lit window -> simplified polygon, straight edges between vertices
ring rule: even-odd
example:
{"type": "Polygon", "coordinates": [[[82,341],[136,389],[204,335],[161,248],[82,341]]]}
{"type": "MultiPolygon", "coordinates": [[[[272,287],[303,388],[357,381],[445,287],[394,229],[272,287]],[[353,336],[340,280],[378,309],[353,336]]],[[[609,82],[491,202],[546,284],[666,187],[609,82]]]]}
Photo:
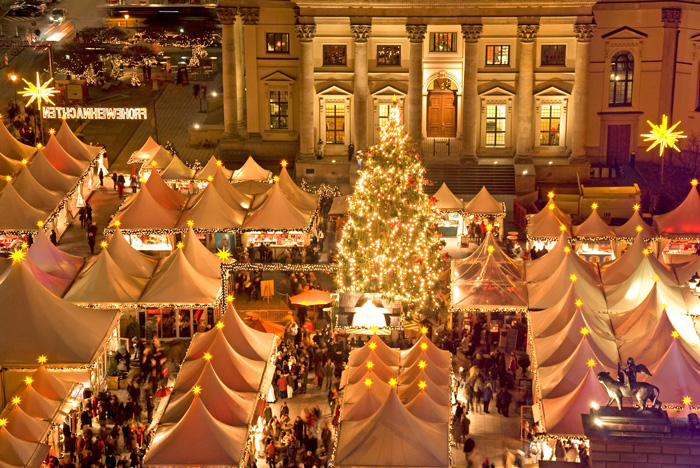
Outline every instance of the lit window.
{"type": "Polygon", "coordinates": [[[564,66],[566,63],[566,45],[542,45],[541,50],[541,66],[564,66]]]}
{"type": "Polygon", "coordinates": [[[377,65],[392,66],[401,66],[401,47],[398,45],[378,45],[377,48],[377,65]]]}
{"type": "Polygon", "coordinates": [[[325,108],[326,118],[326,144],[345,144],[345,139],[344,133],[345,127],[345,104],[326,104],[325,108]]]}
{"type": "Polygon", "coordinates": [[[506,111],[506,105],[488,105],[486,108],[486,146],[495,147],[501,147],[505,146],[506,111]]]}
{"type": "Polygon", "coordinates": [[[430,52],[457,52],[456,33],[430,33],[430,52]]]}
{"type": "Polygon", "coordinates": [[[509,65],[509,56],[510,46],[506,45],[490,45],[486,47],[486,65],[492,66],[501,65],[509,65]]]}
{"type": "Polygon", "coordinates": [[[347,49],[347,45],[323,45],[323,65],[337,66],[340,65],[346,65],[347,49]]]}
{"type": "Polygon", "coordinates": [[[613,57],[611,63],[611,71],[609,85],[609,104],[612,106],[630,106],[632,102],[633,76],[634,66],[634,59],[631,53],[627,51],[619,51],[613,57]]]}
{"type": "Polygon", "coordinates": [[[557,104],[555,105],[544,105],[541,107],[540,118],[541,122],[540,131],[540,146],[558,146],[560,137],[561,105],[557,104]]]}
{"type": "Polygon", "coordinates": [[[267,33],[267,53],[289,53],[289,33],[267,33]]]}
{"type": "Polygon", "coordinates": [[[390,104],[380,104],[379,107],[378,111],[379,123],[379,127],[382,128],[386,126],[388,122],[389,116],[389,114],[390,104]]]}
{"type": "Polygon", "coordinates": [[[288,129],[288,91],[270,91],[270,128],[275,130],[288,129]]]}

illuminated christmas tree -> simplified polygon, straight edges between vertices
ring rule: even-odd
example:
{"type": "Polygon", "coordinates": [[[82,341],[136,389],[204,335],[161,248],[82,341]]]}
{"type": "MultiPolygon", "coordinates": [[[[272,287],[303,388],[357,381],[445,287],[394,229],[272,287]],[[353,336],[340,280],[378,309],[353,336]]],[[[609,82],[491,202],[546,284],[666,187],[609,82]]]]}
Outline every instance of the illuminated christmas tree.
{"type": "Polygon", "coordinates": [[[434,198],[429,197],[423,190],[425,171],[416,152],[410,148],[407,136],[404,132],[398,108],[393,104],[388,122],[380,131],[381,142],[368,150],[362,161],[363,167],[353,193],[349,199],[349,215],[338,249],[339,274],[336,278],[340,292],[378,293],[403,303],[405,312],[414,319],[436,311],[438,301],[435,287],[440,273],[446,266],[445,256],[441,253],[444,243],[437,228],[439,217],[434,198]]]}

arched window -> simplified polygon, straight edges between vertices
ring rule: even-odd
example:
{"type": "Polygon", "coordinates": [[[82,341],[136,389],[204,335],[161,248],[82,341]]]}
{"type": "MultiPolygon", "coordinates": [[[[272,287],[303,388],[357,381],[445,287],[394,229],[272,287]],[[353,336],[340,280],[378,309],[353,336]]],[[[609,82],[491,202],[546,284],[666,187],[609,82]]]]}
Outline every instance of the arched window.
{"type": "Polygon", "coordinates": [[[619,51],[612,57],[611,64],[611,69],[609,91],[609,104],[612,106],[632,106],[632,101],[633,80],[634,64],[634,59],[632,55],[629,51],[619,51]]]}

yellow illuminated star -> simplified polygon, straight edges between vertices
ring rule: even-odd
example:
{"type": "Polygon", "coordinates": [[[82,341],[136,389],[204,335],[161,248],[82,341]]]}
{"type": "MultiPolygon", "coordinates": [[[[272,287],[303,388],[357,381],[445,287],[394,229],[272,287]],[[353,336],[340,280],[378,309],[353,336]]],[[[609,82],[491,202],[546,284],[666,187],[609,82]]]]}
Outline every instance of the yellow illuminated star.
{"type": "Polygon", "coordinates": [[[47,356],[45,355],[40,355],[37,360],[39,364],[45,364],[48,360],[47,356]]]}
{"type": "Polygon", "coordinates": [[[575,302],[575,304],[577,307],[581,307],[583,303],[581,299],[577,299],[575,302]]]}
{"type": "Polygon", "coordinates": [[[693,179],[691,180],[691,184],[694,188],[695,187],[698,185],[698,179],[693,179]]]}
{"type": "Polygon", "coordinates": [[[196,385],[192,388],[192,392],[196,395],[199,395],[201,392],[202,391],[201,386],[197,385],[196,385]]]}
{"type": "Polygon", "coordinates": [[[105,241],[102,241],[100,244],[101,248],[106,248],[108,245],[109,244],[105,241]]]}
{"type": "Polygon", "coordinates": [[[6,178],[4,179],[8,182],[11,182],[13,178],[11,177],[13,176],[8,175],[4,177],[6,178]]]}
{"type": "MultiPolygon", "coordinates": [[[[228,295],[226,299],[228,303],[229,302],[233,302],[234,298],[233,295],[228,295]]],[[[223,323],[221,325],[223,328],[223,323]]]]}
{"type": "Polygon", "coordinates": [[[180,249],[184,248],[184,244],[183,242],[179,242],[176,244],[176,248],[180,249]]]}
{"type": "Polygon", "coordinates": [[[369,347],[372,351],[373,350],[376,348],[376,343],[372,342],[370,344],[369,342],[369,347]]]}
{"type": "Polygon", "coordinates": [[[634,204],[633,206],[633,210],[635,211],[639,211],[640,207],[641,208],[639,204],[634,204]]]}
{"type": "Polygon", "coordinates": [[[566,229],[567,229],[565,225],[562,224],[561,223],[559,228],[561,232],[566,231],[566,229]]]}
{"type": "Polygon", "coordinates": [[[38,220],[37,225],[39,228],[43,228],[45,224],[43,221],[39,221],[38,220]]]}
{"type": "Polygon", "coordinates": [[[21,401],[20,397],[18,396],[16,396],[11,399],[13,400],[11,400],[13,404],[18,405],[21,401]]]}
{"type": "Polygon", "coordinates": [[[225,324],[222,322],[217,322],[216,324],[216,328],[220,330],[224,328],[225,324]]]}
{"type": "Polygon", "coordinates": [[[20,263],[24,260],[26,256],[26,252],[20,249],[15,249],[10,255],[10,259],[12,260],[13,264],[16,263],[20,263]]]}
{"type": "Polygon", "coordinates": [[[692,401],[691,397],[689,396],[684,396],[682,400],[684,405],[690,405],[692,401]]]}
{"type": "Polygon", "coordinates": [[[155,160],[151,162],[151,166],[154,167],[158,166],[157,165],[157,163],[155,160]]]}
{"type": "Polygon", "coordinates": [[[217,160],[216,162],[216,166],[219,167],[220,167],[224,164],[223,163],[221,160],[217,160]]]}
{"type": "Polygon", "coordinates": [[[286,168],[288,164],[289,163],[285,160],[282,160],[281,163],[280,163],[283,168],[286,168]]]}
{"type": "Polygon", "coordinates": [[[594,367],[596,365],[596,361],[593,359],[589,359],[587,362],[588,367],[594,367]]]}
{"type": "Polygon", "coordinates": [[[424,326],[423,325],[420,329],[420,332],[424,335],[428,333],[428,328],[424,326]]]}
{"type": "Polygon", "coordinates": [[[420,361],[419,361],[418,365],[420,369],[424,369],[427,365],[426,361],[422,360],[420,361]]]}
{"type": "Polygon", "coordinates": [[[654,275],[653,280],[656,282],[660,280],[658,279],[660,279],[658,275],[654,275]]]}
{"type": "Polygon", "coordinates": [[[369,378],[368,378],[364,380],[364,385],[370,388],[373,383],[371,379],[369,378]]]}
{"type": "Polygon", "coordinates": [[[24,383],[28,385],[31,385],[33,383],[33,379],[31,377],[27,376],[24,380],[24,383]]]}
{"type": "Polygon", "coordinates": [[[208,176],[207,179],[210,183],[211,182],[213,181],[213,177],[212,176],[208,176]]]}
{"type": "Polygon", "coordinates": [[[420,347],[422,351],[426,351],[428,347],[427,343],[421,343],[420,347]]]}
{"type": "Polygon", "coordinates": [[[22,159],[21,163],[24,165],[26,165],[28,162],[28,160],[26,159],[22,159]]]}
{"type": "Polygon", "coordinates": [[[578,279],[576,274],[571,274],[570,276],[570,280],[573,282],[577,281],[577,279],[578,279]]]}
{"type": "Polygon", "coordinates": [[[0,418],[0,427],[8,425],[7,424],[7,419],[2,418],[1,420],[0,418]]]}
{"type": "Polygon", "coordinates": [[[648,249],[644,249],[642,253],[644,254],[642,255],[648,256],[650,254],[650,250],[648,249]]]}
{"type": "Polygon", "coordinates": [[[598,203],[594,202],[595,203],[592,203],[591,207],[594,211],[595,210],[598,208],[598,203]]]}
{"type": "Polygon", "coordinates": [[[554,198],[555,194],[553,191],[549,191],[547,195],[548,198],[550,199],[554,198]]]}
{"type": "Polygon", "coordinates": [[[368,361],[366,362],[366,366],[368,369],[372,369],[374,367],[374,363],[372,361],[368,361]]]}
{"type": "Polygon", "coordinates": [[[392,386],[392,387],[397,385],[397,380],[393,377],[389,379],[389,385],[392,386]]]}
{"type": "Polygon", "coordinates": [[[680,121],[669,128],[668,125],[668,117],[664,114],[662,117],[662,121],[661,125],[656,125],[649,121],[646,122],[651,126],[651,133],[641,135],[645,138],[644,142],[654,142],[647,148],[647,152],[659,145],[659,156],[662,158],[665,148],[672,148],[679,152],[681,151],[676,144],[680,138],[686,138],[686,135],[683,135],[683,131],[678,131],[674,132],[675,128],[681,123],[680,121]]]}
{"type": "Polygon", "coordinates": [[[273,179],[274,182],[278,182],[279,180],[279,176],[274,176],[273,179]]]}
{"type": "Polygon", "coordinates": [[[673,332],[672,330],[671,336],[675,339],[676,339],[680,336],[678,331],[674,330],[673,332]]]}
{"type": "Polygon", "coordinates": [[[194,225],[194,221],[192,220],[187,220],[187,226],[189,227],[193,227],[194,225]]]}
{"type": "Polygon", "coordinates": [[[376,334],[378,330],[379,329],[375,326],[372,326],[370,330],[371,330],[372,333],[376,335],[376,334]]]}
{"type": "Polygon", "coordinates": [[[52,135],[53,135],[57,132],[56,131],[54,128],[50,128],[49,130],[49,134],[52,135]]]}
{"type": "Polygon", "coordinates": [[[39,74],[37,71],[37,81],[35,85],[23,78],[23,80],[27,85],[24,91],[18,92],[25,97],[30,97],[30,99],[25,106],[27,107],[36,100],[37,102],[38,109],[41,110],[42,101],[46,101],[47,103],[54,104],[54,102],[50,98],[59,91],[48,85],[53,81],[53,77],[41,85],[39,74]]]}
{"type": "Polygon", "coordinates": [[[121,225],[121,221],[119,220],[115,220],[117,221],[114,221],[113,225],[116,227],[119,227],[121,225]]]}
{"type": "Polygon", "coordinates": [[[427,387],[427,383],[423,380],[419,381],[418,385],[421,390],[423,390],[427,387]]]}
{"type": "Polygon", "coordinates": [[[212,354],[208,352],[205,352],[203,356],[204,359],[208,361],[209,360],[212,358],[212,354]]]}
{"type": "Polygon", "coordinates": [[[571,250],[570,247],[566,246],[565,248],[564,246],[564,252],[568,254],[568,252],[569,254],[571,250]]]}
{"type": "Polygon", "coordinates": [[[583,336],[587,336],[589,333],[589,331],[587,327],[582,327],[580,331],[580,332],[583,336]]]}
{"type": "Polygon", "coordinates": [[[553,210],[555,209],[555,205],[552,203],[548,205],[548,209],[553,210]]]}
{"type": "Polygon", "coordinates": [[[641,225],[637,225],[635,229],[637,233],[642,232],[643,228],[641,225]]]}
{"type": "Polygon", "coordinates": [[[488,253],[493,253],[495,249],[494,246],[490,245],[487,248],[488,253]]]}
{"type": "Polygon", "coordinates": [[[230,260],[231,256],[229,249],[225,249],[221,248],[223,249],[218,249],[217,254],[216,254],[220,261],[223,262],[227,262],[230,260]]]}
{"type": "Polygon", "coordinates": [[[493,229],[493,225],[490,224],[486,226],[487,231],[492,231],[493,229]]]}

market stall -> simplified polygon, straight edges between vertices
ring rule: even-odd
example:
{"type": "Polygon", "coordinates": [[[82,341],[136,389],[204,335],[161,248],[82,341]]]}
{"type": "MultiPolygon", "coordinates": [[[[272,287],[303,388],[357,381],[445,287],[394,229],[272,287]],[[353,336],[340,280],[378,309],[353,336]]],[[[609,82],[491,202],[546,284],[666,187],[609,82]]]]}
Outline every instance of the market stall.
{"type": "Polygon", "coordinates": [[[271,172],[263,168],[254,160],[252,156],[249,156],[244,164],[238,169],[234,171],[230,178],[231,182],[236,183],[252,181],[267,182],[271,180],[272,174],[271,172]]]}
{"type": "Polygon", "coordinates": [[[465,202],[463,210],[464,216],[464,229],[467,229],[467,225],[474,224],[478,225],[482,223],[493,226],[497,233],[497,238],[503,242],[504,236],[504,227],[503,223],[506,215],[506,210],[505,203],[497,201],[488,191],[483,185],[478,194],[468,202],[465,202]]]}
{"type": "Polygon", "coordinates": [[[592,211],[588,217],[579,225],[573,226],[573,231],[577,253],[588,261],[595,263],[605,263],[614,260],[616,256],[615,248],[617,245],[615,241],[615,232],[600,216],[597,209],[599,204],[593,203],[591,206],[592,211]]]}
{"type": "Polygon", "coordinates": [[[464,235],[463,228],[463,218],[462,211],[464,207],[463,201],[455,196],[444,182],[439,190],[432,196],[435,200],[435,206],[440,212],[440,221],[437,229],[446,237],[458,237],[464,235]]]}
{"type": "Polygon", "coordinates": [[[691,262],[700,250],[700,195],[697,188],[698,181],[693,179],[689,193],[680,205],[667,213],[654,216],[654,222],[661,238],[660,243],[661,254],[665,263],[669,264],[691,262]]]}

